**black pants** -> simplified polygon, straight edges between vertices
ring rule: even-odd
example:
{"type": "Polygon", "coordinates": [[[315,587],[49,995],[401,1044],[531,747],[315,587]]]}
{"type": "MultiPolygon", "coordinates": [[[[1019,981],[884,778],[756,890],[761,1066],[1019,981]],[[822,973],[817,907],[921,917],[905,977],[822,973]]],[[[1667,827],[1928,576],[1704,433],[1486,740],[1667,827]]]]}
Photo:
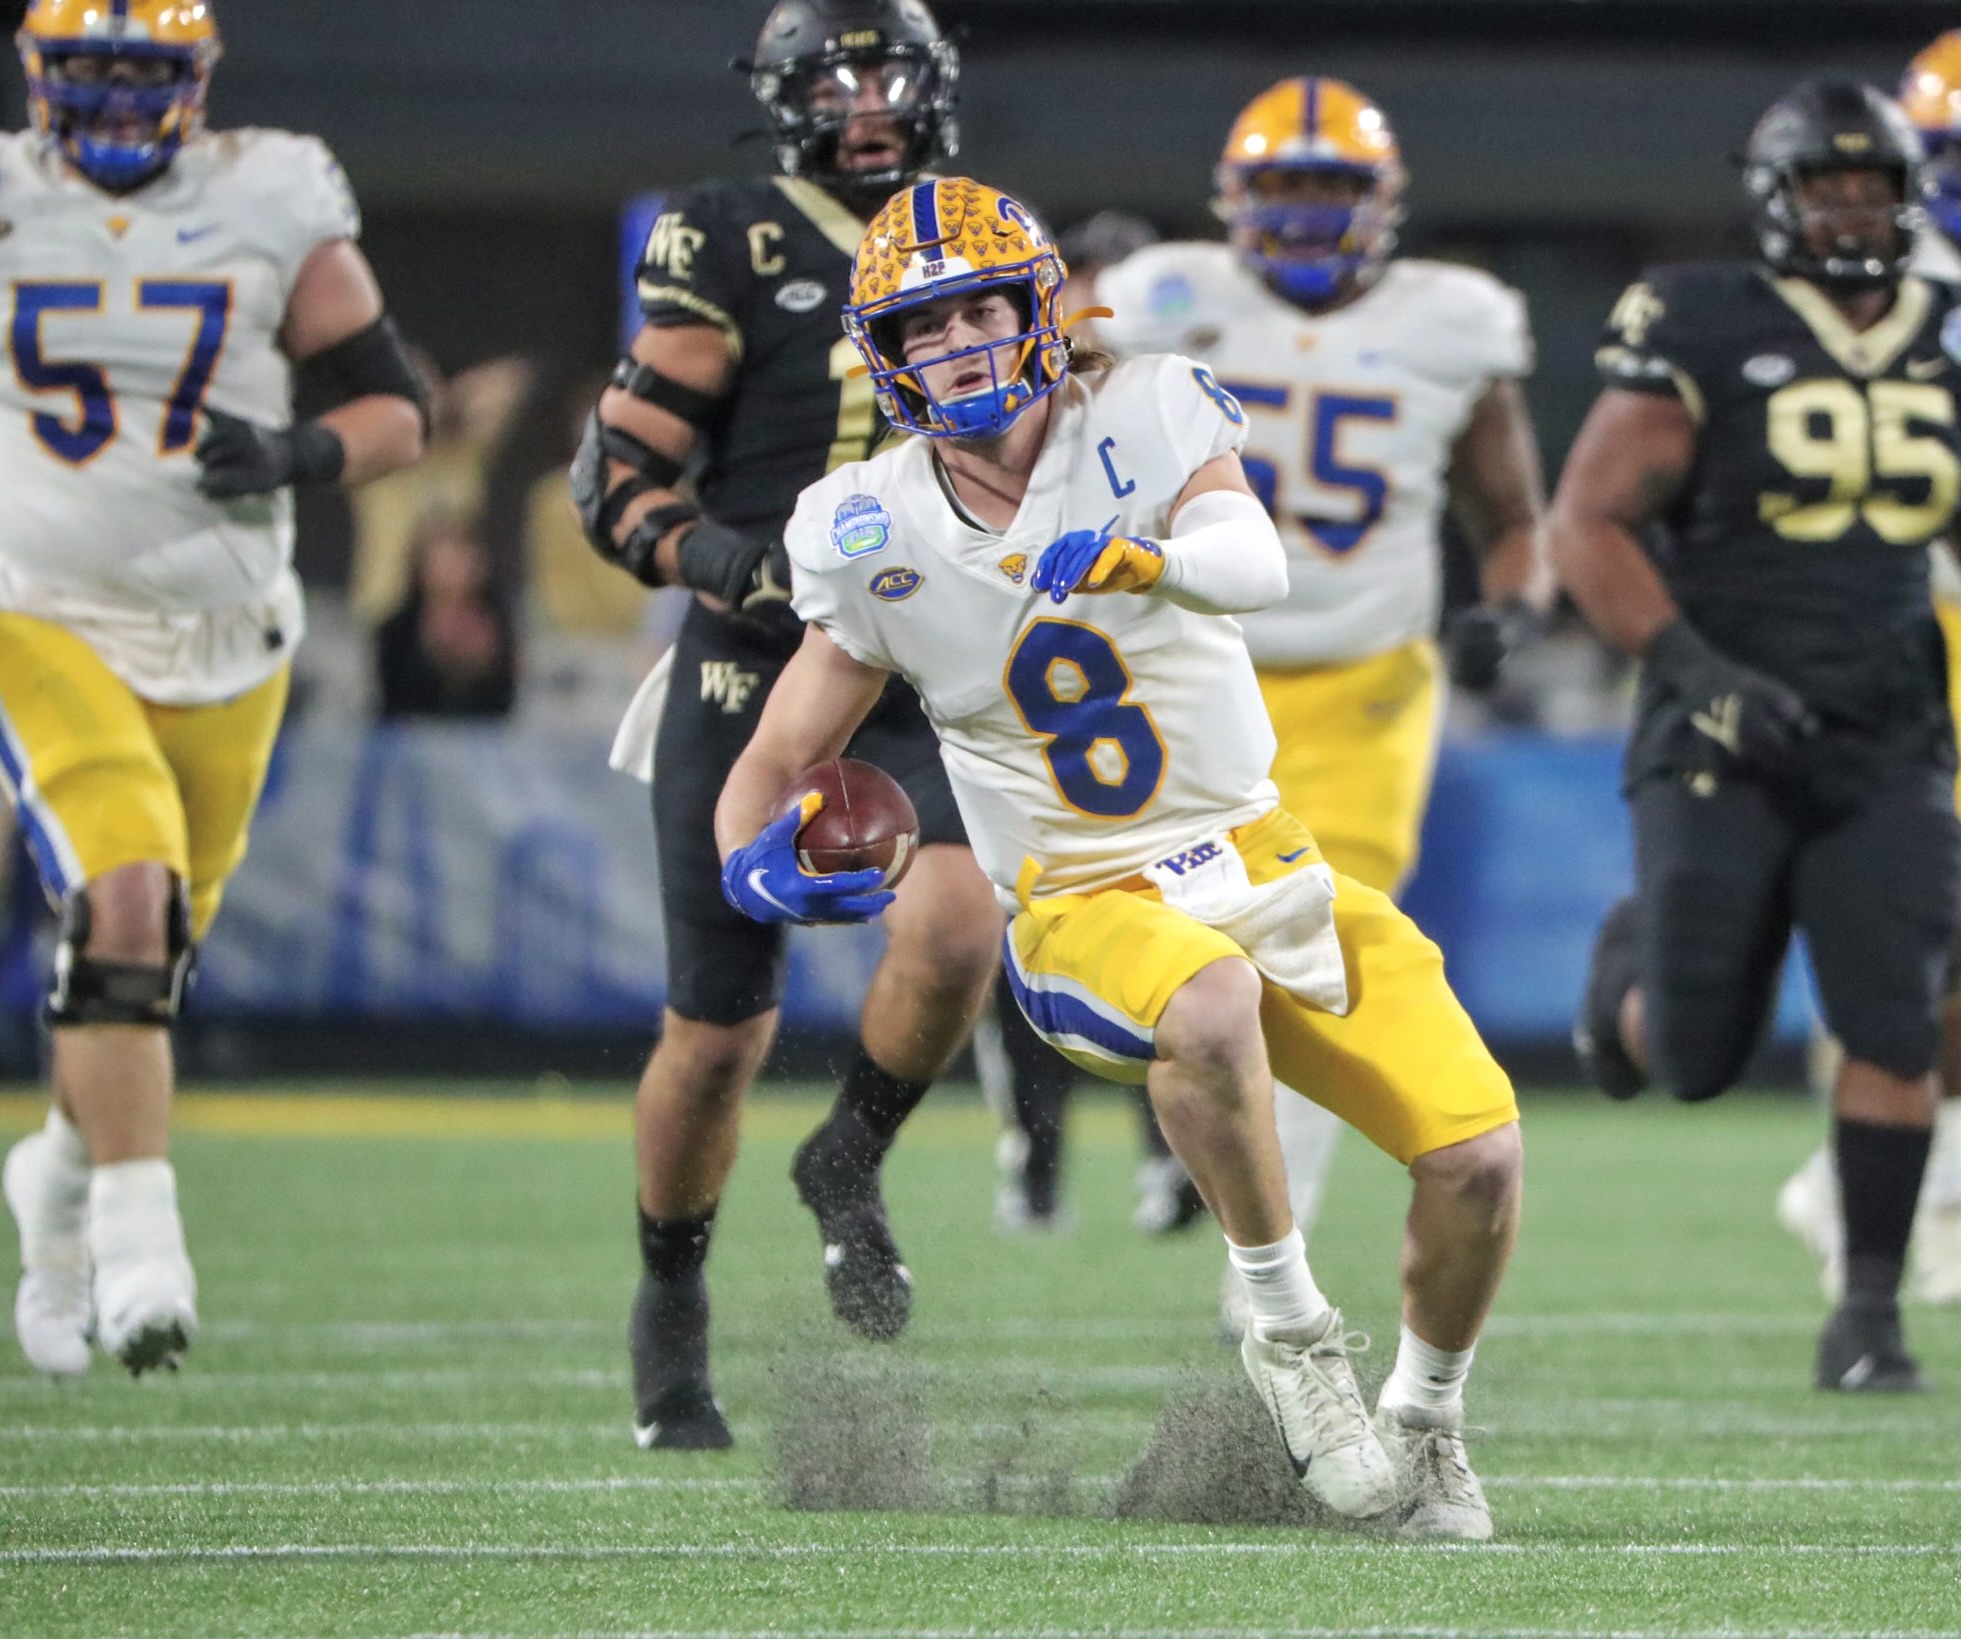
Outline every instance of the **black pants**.
{"type": "Polygon", "coordinates": [[[1946,968],[1961,903],[1961,824],[1955,817],[1951,774],[1915,762],[1877,770],[1856,806],[1821,807],[1802,792],[1742,778],[1695,782],[1678,775],[1650,775],[1632,790],[1646,1031],[1654,1078],[1685,1101],[1715,1097],[1736,1081],[1768,1022],[1784,951],[1794,926],[1806,935],[1826,1021],[1850,1055],[1905,1079],[1927,1073],[1935,1063],[1946,968]]]}
{"type": "MultiPolygon", "coordinates": [[[[713,813],[730,769],[755,730],[766,697],[789,659],[781,635],[709,609],[697,600],[690,607],[677,643],[672,682],[659,727],[652,798],[660,861],[663,916],[669,974],[667,1006],[685,1018],[732,1025],[769,1010],[781,1001],[785,975],[785,931],[744,918],[722,899],[713,813]]],[[[966,837],[939,754],[937,739],[910,687],[895,678],[848,748],[850,755],[877,764],[905,787],[920,820],[921,842],[965,844],[966,837]]]]}

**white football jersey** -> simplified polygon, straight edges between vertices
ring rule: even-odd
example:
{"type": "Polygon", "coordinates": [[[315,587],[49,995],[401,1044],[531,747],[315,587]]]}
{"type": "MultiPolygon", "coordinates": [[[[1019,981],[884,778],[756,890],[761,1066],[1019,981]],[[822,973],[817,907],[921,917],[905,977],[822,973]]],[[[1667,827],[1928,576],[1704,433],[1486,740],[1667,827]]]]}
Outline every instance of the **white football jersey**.
{"type": "Polygon", "coordinates": [[[1290,595],[1284,604],[1245,620],[1248,644],[1260,666],[1297,667],[1362,659],[1435,632],[1443,590],[1438,532],[1452,450],[1477,401],[1494,378],[1528,374],[1533,354],[1524,304],[1518,294],[1479,270],[1428,261],[1392,260],[1372,286],[1344,307],[1316,316],[1273,293],[1225,244],[1171,243],[1146,248],[1100,275],[1096,300],[1115,312],[1097,331],[1120,354],[1175,351],[1202,359],[1245,407],[1250,427],[1243,459],[1289,550],[1290,595]]]}
{"type": "Polygon", "coordinates": [[[57,621],[84,636],[141,696],[172,704],[224,698],[256,685],[284,663],[301,632],[301,597],[290,567],[294,533],[291,491],[221,503],[197,495],[194,450],[204,404],[265,425],[291,423],[291,366],[277,343],[300,266],[318,245],[359,235],[358,213],[342,172],[320,141],[279,131],[246,129],[203,135],[187,144],[161,179],[124,197],[106,194],[65,168],[34,132],[0,136],[0,298],[9,304],[5,342],[12,367],[0,371],[0,606],[57,621]]]}
{"type": "Polygon", "coordinates": [[[1030,891],[1039,897],[1110,884],[1205,837],[1258,818],[1278,801],[1268,774],[1276,744],[1237,621],[1190,612],[1150,594],[1075,595],[1059,606],[1029,584],[1044,549],[1063,534],[1082,529],[1164,539],[1172,504],[1196,469],[1244,440],[1243,414],[1203,367],[1186,358],[1152,356],[1065,381],[1055,391],[1047,437],[1012,528],[997,534],[968,519],[945,487],[930,439],[910,438],[864,462],[844,466],[805,490],[786,532],[798,613],[863,663],[902,674],[917,689],[936,731],[970,840],[983,869],[1008,899],[1030,860],[1041,871],[1030,891]]]}

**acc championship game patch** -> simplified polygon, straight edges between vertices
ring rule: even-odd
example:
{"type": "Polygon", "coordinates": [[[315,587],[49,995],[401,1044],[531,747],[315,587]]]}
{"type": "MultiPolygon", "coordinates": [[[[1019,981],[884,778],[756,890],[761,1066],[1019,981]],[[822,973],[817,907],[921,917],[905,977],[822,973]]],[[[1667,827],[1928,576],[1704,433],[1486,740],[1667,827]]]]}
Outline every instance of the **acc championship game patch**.
{"type": "Polygon", "coordinates": [[[884,549],[890,541],[891,516],[874,496],[856,494],[846,498],[835,511],[832,533],[833,542],[840,555],[847,559],[871,554],[884,549]]]}
{"type": "Polygon", "coordinates": [[[899,602],[912,595],[922,583],[923,577],[913,568],[902,566],[895,566],[879,573],[870,583],[869,590],[873,596],[888,602],[899,602]]]}

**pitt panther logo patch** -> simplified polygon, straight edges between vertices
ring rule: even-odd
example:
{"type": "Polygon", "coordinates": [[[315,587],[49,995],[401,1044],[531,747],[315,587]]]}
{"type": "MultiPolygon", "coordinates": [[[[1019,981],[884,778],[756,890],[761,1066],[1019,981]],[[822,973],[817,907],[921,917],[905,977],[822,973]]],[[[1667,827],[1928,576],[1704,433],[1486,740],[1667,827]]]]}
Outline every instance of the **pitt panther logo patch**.
{"type": "Polygon", "coordinates": [[[998,566],[1000,572],[1016,585],[1021,585],[1025,582],[1028,560],[1025,554],[1015,553],[1001,560],[998,566]]]}

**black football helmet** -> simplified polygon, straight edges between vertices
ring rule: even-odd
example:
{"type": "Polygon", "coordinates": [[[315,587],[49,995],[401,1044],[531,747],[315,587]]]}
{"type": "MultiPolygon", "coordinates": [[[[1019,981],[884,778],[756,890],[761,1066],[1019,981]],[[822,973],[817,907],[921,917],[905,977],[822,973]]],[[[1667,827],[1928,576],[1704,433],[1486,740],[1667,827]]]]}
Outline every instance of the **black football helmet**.
{"type": "Polygon", "coordinates": [[[924,0],[778,0],[765,20],[753,61],[738,61],[771,122],[779,167],[784,174],[808,179],[871,204],[880,203],[919,174],[956,156],[959,144],[955,108],[959,63],[956,45],[944,36],[924,0]],[[857,95],[876,78],[903,139],[891,163],[865,170],[846,167],[841,151],[857,95]]]}
{"type": "Polygon", "coordinates": [[[1894,286],[1903,277],[1921,221],[1923,151],[1918,134],[1897,104],[1870,85],[1844,80],[1814,80],[1801,83],[1767,110],[1753,131],[1743,159],[1745,188],[1752,204],[1753,225],[1763,259],[1778,272],[1797,276],[1838,292],[1894,286]],[[1882,170],[1895,178],[1899,203],[1894,213],[1890,246],[1843,237],[1822,254],[1809,243],[1797,188],[1802,181],[1820,173],[1856,169],[1882,170]]]}

